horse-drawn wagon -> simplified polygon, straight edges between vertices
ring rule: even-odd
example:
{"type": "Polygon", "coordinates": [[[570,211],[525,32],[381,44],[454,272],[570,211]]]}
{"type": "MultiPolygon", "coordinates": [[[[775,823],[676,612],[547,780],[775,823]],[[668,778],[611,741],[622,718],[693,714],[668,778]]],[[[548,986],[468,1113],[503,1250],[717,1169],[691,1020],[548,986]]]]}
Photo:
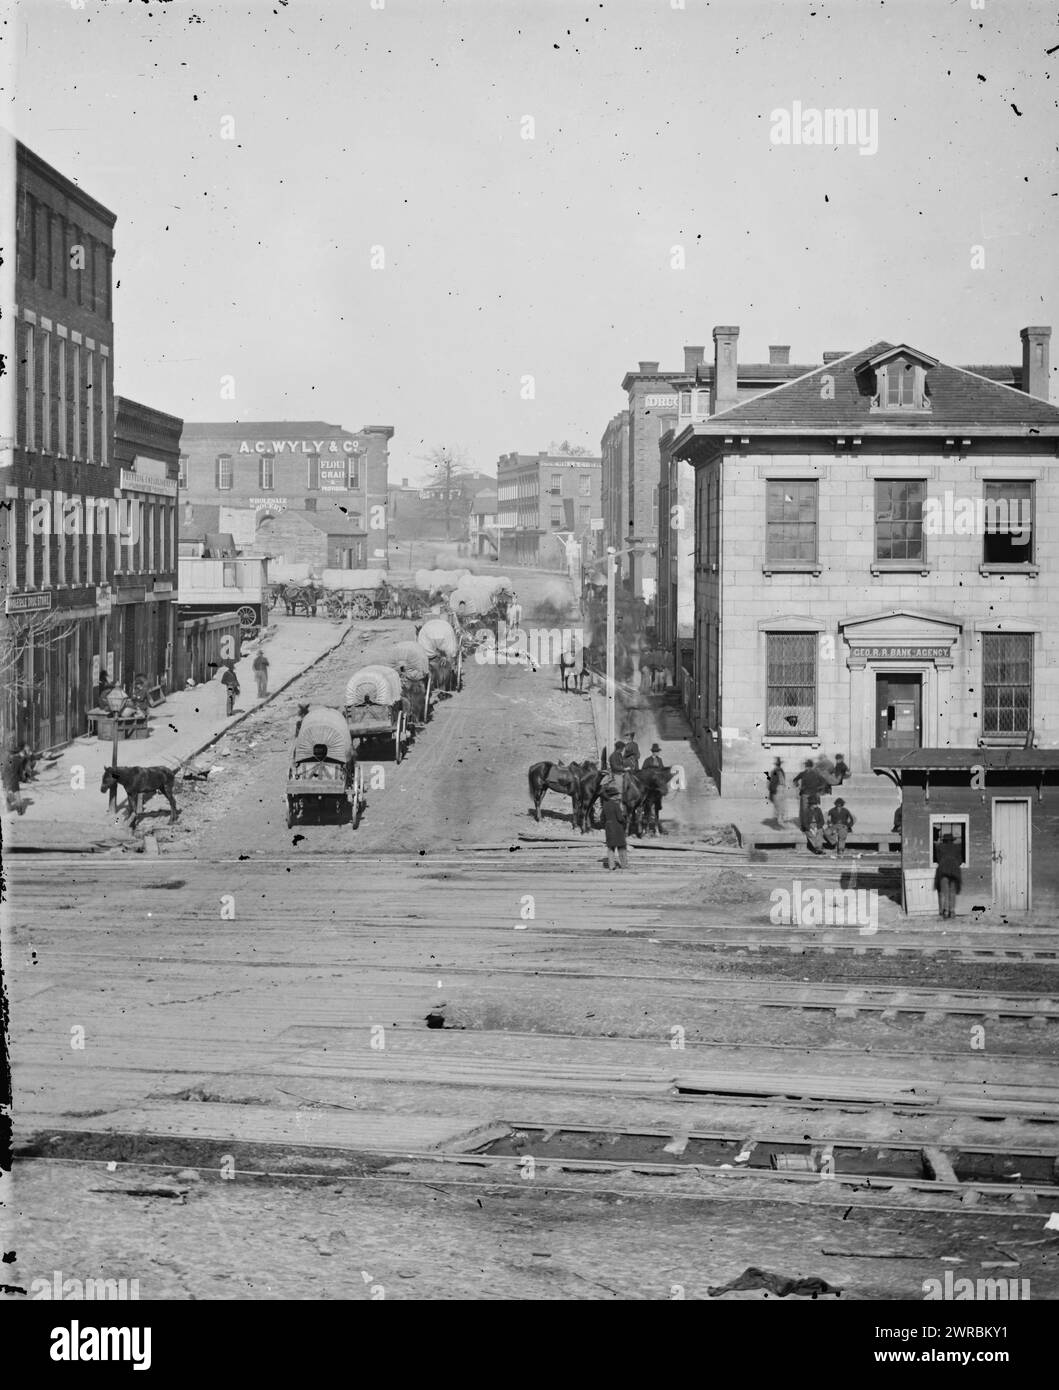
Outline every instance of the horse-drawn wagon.
{"type": "Polygon", "coordinates": [[[297,822],[304,823],[311,807],[334,816],[347,802],[351,809],[351,824],[356,828],[363,803],[363,775],[354,753],[352,739],[346,720],[338,710],[323,706],[310,709],[301,720],[291,753],[286,790],[286,824],[289,829],[297,822]]]}
{"type": "Polygon", "coordinates": [[[380,664],[372,664],[357,671],[347,684],[344,711],[348,732],[357,743],[358,752],[365,747],[374,748],[391,741],[395,762],[400,763],[414,733],[409,702],[403,693],[401,675],[391,667],[380,664]]]}
{"type": "Polygon", "coordinates": [[[348,570],[324,569],[318,582],[326,614],[332,619],[347,618],[359,620],[378,619],[386,615],[390,608],[392,595],[386,580],[386,571],[382,569],[348,570]]]}
{"type": "Polygon", "coordinates": [[[445,618],[433,618],[422,625],[417,633],[417,644],[427,653],[435,689],[440,693],[455,693],[461,689],[464,652],[465,643],[461,636],[445,618]]]}

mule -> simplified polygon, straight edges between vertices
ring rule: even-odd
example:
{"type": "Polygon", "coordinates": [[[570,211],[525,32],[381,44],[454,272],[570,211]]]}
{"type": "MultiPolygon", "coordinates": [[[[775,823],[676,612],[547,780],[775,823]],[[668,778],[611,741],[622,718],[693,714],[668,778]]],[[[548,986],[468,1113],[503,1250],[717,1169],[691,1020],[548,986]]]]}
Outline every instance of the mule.
{"type": "Polygon", "coordinates": [[[305,615],[315,617],[319,600],[323,592],[322,588],[314,584],[288,584],[283,587],[282,596],[288,616],[296,616],[299,606],[304,607],[305,615]]]}

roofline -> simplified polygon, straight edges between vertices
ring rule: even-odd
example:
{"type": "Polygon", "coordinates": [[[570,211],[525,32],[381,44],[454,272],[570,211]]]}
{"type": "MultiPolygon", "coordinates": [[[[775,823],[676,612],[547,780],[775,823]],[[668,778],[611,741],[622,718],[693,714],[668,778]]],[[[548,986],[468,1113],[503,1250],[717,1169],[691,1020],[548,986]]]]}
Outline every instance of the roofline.
{"type": "Polygon", "coordinates": [[[850,437],[880,439],[941,439],[958,434],[983,438],[1004,438],[1022,441],[1059,439],[1059,419],[1055,425],[979,425],[971,422],[942,425],[929,425],[903,429],[854,421],[845,425],[809,426],[731,422],[711,429],[715,416],[710,421],[691,423],[673,441],[674,452],[682,451],[696,439],[720,441],[737,435],[742,438],[816,438],[824,440],[850,437]]]}
{"type": "Polygon", "coordinates": [[[108,225],[111,231],[117,222],[117,215],[20,141],[16,140],[16,160],[43,178],[65,196],[76,202],[108,225]]]}

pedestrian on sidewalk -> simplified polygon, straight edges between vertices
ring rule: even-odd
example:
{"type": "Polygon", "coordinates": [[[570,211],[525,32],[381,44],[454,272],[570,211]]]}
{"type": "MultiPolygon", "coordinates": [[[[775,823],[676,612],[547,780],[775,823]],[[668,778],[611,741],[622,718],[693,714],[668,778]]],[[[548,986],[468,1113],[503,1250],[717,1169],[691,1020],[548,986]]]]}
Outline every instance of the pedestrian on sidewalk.
{"type": "Polygon", "coordinates": [[[799,818],[800,828],[807,831],[809,827],[808,822],[810,808],[814,799],[818,805],[822,794],[830,789],[830,782],[817,770],[812,761],[806,760],[802,771],[793,780],[799,792],[799,818]]]}
{"type": "Polygon", "coordinates": [[[6,798],[6,802],[8,810],[16,810],[19,815],[25,814],[26,805],[20,793],[22,757],[17,745],[17,739],[12,736],[4,753],[0,773],[6,798]]]}
{"type": "Polygon", "coordinates": [[[240,693],[240,688],[233,660],[229,659],[224,662],[224,668],[220,678],[227,691],[227,713],[229,717],[234,713],[235,699],[240,693]]]}
{"type": "Polygon", "coordinates": [[[825,822],[818,796],[814,794],[810,799],[811,804],[808,808],[805,827],[808,847],[811,852],[818,855],[822,854],[825,841],[825,822]]]}
{"type": "Polygon", "coordinates": [[[255,655],[252,667],[257,683],[257,693],[259,700],[267,697],[268,675],[270,663],[263,650],[259,649],[255,655]]]}
{"type": "Polygon", "coordinates": [[[855,818],[846,806],[843,798],[837,798],[834,805],[828,813],[828,823],[825,833],[825,838],[828,844],[835,848],[839,857],[844,856],[846,840],[855,823],[855,818]]]}
{"type": "Polygon", "coordinates": [[[620,868],[625,870],[628,866],[627,842],[625,833],[626,813],[619,790],[612,785],[604,788],[603,799],[603,811],[608,870],[620,868]]]}
{"type": "Polygon", "coordinates": [[[785,826],[787,821],[787,784],[785,772],[780,758],[776,757],[772,769],[766,774],[768,790],[768,798],[773,808],[774,818],[777,828],[782,830],[785,826]]]}
{"type": "Polygon", "coordinates": [[[939,910],[941,918],[952,918],[955,914],[955,900],[962,887],[962,849],[951,834],[943,836],[936,849],[936,861],[935,886],[939,899],[939,910]]]}
{"type": "Polygon", "coordinates": [[[651,750],[649,756],[643,760],[643,768],[664,767],[664,762],[661,756],[662,751],[660,745],[656,742],[651,745],[651,750]]]}
{"type": "Polygon", "coordinates": [[[837,755],[834,762],[834,779],[836,784],[841,785],[851,776],[849,768],[844,759],[844,754],[840,752],[837,755]]]}

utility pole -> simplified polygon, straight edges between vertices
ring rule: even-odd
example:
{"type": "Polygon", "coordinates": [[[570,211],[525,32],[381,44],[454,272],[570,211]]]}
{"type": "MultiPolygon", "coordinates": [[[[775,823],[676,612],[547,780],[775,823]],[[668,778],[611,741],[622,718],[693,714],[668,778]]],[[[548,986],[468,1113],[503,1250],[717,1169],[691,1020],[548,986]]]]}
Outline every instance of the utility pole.
{"type": "Polygon", "coordinates": [[[607,756],[613,753],[615,738],[615,598],[616,554],[614,547],[608,547],[607,580],[607,625],[606,630],[607,652],[607,756]]]}

